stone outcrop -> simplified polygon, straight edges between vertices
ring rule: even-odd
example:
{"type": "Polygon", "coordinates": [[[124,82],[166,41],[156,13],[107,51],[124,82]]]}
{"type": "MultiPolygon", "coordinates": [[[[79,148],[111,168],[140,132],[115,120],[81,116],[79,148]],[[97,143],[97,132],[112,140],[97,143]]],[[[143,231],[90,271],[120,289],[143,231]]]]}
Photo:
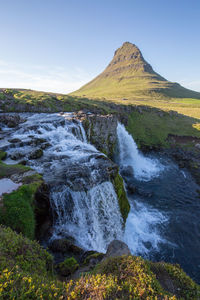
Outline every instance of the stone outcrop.
{"type": "Polygon", "coordinates": [[[115,115],[102,115],[98,114],[86,113],[80,111],[74,116],[81,121],[84,128],[86,132],[87,138],[89,143],[93,144],[99,151],[105,153],[109,158],[113,158],[114,151],[117,141],[117,132],[116,134],[117,126],[117,116],[115,115]]]}
{"type": "Polygon", "coordinates": [[[131,255],[130,249],[128,247],[124,242],[117,240],[113,240],[108,246],[106,254],[104,258],[105,259],[109,257],[115,257],[125,255],[131,255]]]}
{"type": "Polygon", "coordinates": [[[0,114],[0,124],[8,126],[10,128],[12,128],[18,126],[19,124],[24,122],[24,120],[17,114],[0,114]]]}

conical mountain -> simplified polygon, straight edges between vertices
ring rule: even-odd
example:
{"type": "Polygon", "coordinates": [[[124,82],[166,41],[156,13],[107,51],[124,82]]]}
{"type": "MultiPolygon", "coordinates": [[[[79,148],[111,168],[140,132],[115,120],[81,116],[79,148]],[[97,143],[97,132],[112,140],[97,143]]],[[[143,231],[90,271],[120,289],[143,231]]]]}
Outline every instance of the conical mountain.
{"type": "Polygon", "coordinates": [[[116,50],[113,59],[104,71],[94,79],[76,91],[71,94],[74,95],[92,98],[121,99],[153,98],[160,98],[164,97],[177,98],[200,98],[200,93],[187,89],[176,83],[170,82],[155,72],[149,63],[147,63],[143,57],[141,52],[137,46],[126,41],[120,48],[116,50]]]}

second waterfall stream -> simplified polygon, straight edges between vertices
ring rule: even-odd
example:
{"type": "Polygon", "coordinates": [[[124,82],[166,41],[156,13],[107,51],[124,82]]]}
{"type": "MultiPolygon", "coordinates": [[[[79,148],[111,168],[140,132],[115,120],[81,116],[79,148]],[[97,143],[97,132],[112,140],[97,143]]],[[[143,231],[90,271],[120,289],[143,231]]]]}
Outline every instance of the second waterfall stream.
{"type": "MultiPolygon", "coordinates": [[[[141,202],[137,196],[128,195],[131,208],[129,215],[126,222],[124,240],[128,245],[133,254],[146,255],[151,251],[158,251],[160,243],[165,242],[158,229],[159,225],[167,221],[166,217],[156,209],[151,208],[148,204],[141,202]]],[[[134,140],[122,124],[118,123],[117,130],[119,153],[118,162],[121,171],[129,169],[128,178],[131,182],[135,180],[142,182],[147,182],[160,175],[164,168],[164,166],[160,163],[158,159],[146,157],[140,153],[134,140]]]]}

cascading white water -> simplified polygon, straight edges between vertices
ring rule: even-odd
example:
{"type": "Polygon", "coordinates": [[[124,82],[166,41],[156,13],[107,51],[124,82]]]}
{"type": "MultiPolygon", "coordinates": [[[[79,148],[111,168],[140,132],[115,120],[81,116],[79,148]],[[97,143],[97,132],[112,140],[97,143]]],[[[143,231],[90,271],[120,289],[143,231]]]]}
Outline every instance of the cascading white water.
{"type": "Polygon", "coordinates": [[[131,251],[131,253],[139,255],[147,256],[150,251],[158,251],[160,243],[164,243],[165,239],[161,237],[160,231],[159,230],[160,224],[167,222],[167,218],[163,214],[157,210],[152,208],[146,204],[141,203],[137,200],[134,200],[134,203],[131,203],[131,209],[127,218],[125,231],[124,238],[125,243],[127,243],[131,251]]]}
{"type": "Polygon", "coordinates": [[[122,124],[118,123],[117,130],[118,140],[120,155],[120,162],[119,162],[121,167],[132,167],[132,168],[134,172],[134,176],[139,180],[147,181],[154,177],[159,175],[163,168],[163,167],[157,160],[153,160],[149,158],[145,157],[139,152],[136,144],[131,135],[130,135],[122,124]]]}
{"type": "Polygon", "coordinates": [[[12,144],[7,141],[0,141],[5,148],[8,154],[8,161],[15,154],[19,155],[19,160],[23,157],[30,166],[40,173],[42,173],[45,180],[51,187],[51,203],[54,213],[54,229],[53,238],[69,236],[73,236],[79,245],[88,250],[97,250],[105,253],[108,244],[114,239],[121,239],[123,234],[122,225],[122,220],[119,208],[117,196],[113,187],[105,170],[113,164],[110,160],[106,160],[105,155],[101,153],[93,146],[87,143],[86,134],[82,126],[81,122],[73,118],[73,114],[66,113],[64,114],[38,114],[28,115],[26,122],[21,124],[15,132],[10,132],[9,140],[20,139],[19,143],[12,144]],[[30,158],[30,153],[43,146],[43,155],[38,159],[34,159],[30,158]]]}
{"type": "MultiPolygon", "coordinates": [[[[132,253],[145,256],[153,249],[154,251],[158,250],[160,242],[161,243],[165,241],[161,236],[159,229],[160,224],[167,222],[167,218],[162,213],[155,209],[152,209],[149,205],[139,201],[140,199],[136,196],[130,196],[129,199],[131,207],[126,223],[124,238],[124,240],[128,245],[132,253]]],[[[136,144],[131,135],[125,129],[124,125],[118,123],[117,130],[119,149],[119,164],[121,170],[126,169],[131,167],[133,171],[132,179],[128,180],[148,181],[160,175],[161,171],[163,171],[164,167],[157,159],[151,159],[143,155],[139,152],[136,144]]],[[[130,171],[128,177],[131,177],[130,171]]]]}
{"type": "Polygon", "coordinates": [[[94,187],[87,192],[82,191],[78,192],[71,191],[69,188],[63,187],[62,191],[53,191],[51,197],[52,205],[55,209],[57,215],[55,229],[53,238],[59,237],[60,233],[68,234],[76,239],[83,248],[88,249],[93,249],[101,252],[105,252],[108,244],[114,239],[122,239],[122,220],[120,214],[117,197],[112,184],[109,182],[104,182],[94,187]],[[69,211],[69,206],[74,207],[70,213],[69,211]]]}

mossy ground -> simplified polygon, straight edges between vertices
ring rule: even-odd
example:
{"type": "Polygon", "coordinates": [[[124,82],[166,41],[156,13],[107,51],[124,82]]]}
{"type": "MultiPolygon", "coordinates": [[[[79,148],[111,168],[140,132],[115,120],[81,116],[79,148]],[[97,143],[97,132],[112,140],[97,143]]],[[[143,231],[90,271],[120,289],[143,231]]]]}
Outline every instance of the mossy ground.
{"type": "MultiPolygon", "coordinates": [[[[35,229],[36,225],[35,218],[35,212],[34,197],[37,190],[42,183],[42,176],[38,174],[34,174],[30,176],[25,176],[22,180],[23,185],[16,190],[8,194],[4,194],[2,197],[2,204],[3,204],[0,208],[0,223],[10,227],[18,232],[22,232],[25,236],[31,239],[35,238],[35,229]]],[[[19,164],[15,165],[8,165],[0,161],[0,179],[5,177],[8,178],[12,175],[20,175],[25,173],[31,170],[30,168],[19,164]]]]}
{"type": "Polygon", "coordinates": [[[162,269],[165,268],[169,279],[174,281],[178,290],[178,296],[164,288],[159,280],[157,273],[154,269],[158,270],[160,268],[157,263],[151,263],[139,257],[131,256],[125,256],[107,259],[96,266],[92,272],[75,280],[64,281],[62,282],[57,280],[55,275],[52,271],[52,259],[51,255],[41,248],[37,242],[31,241],[21,235],[15,233],[11,230],[0,226],[0,298],[5,300],[14,299],[91,299],[97,300],[110,299],[172,299],[191,299],[195,300],[199,299],[200,290],[198,285],[196,284],[177,266],[162,263],[162,269]]]}
{"type": "Polygon", "coordinates": [[[6,152],[2,151],[0,151],[0,160],[4,160],[6,158],[7,154],[6,152]]]}
{"type": "Polygon", "coordinates": [[[0,223],[10,227],[16,231],[23,233],[23,235],[32,239],[35,237],[35,228],[36,226],[34,210],[35,210],[34,203],[34,196],[37,190],[41,183],[42,182],[36,182],[28,185],[23,185],[16,190],[9,194],[3,195],[3,207],[0,208],[0,223]]]}

